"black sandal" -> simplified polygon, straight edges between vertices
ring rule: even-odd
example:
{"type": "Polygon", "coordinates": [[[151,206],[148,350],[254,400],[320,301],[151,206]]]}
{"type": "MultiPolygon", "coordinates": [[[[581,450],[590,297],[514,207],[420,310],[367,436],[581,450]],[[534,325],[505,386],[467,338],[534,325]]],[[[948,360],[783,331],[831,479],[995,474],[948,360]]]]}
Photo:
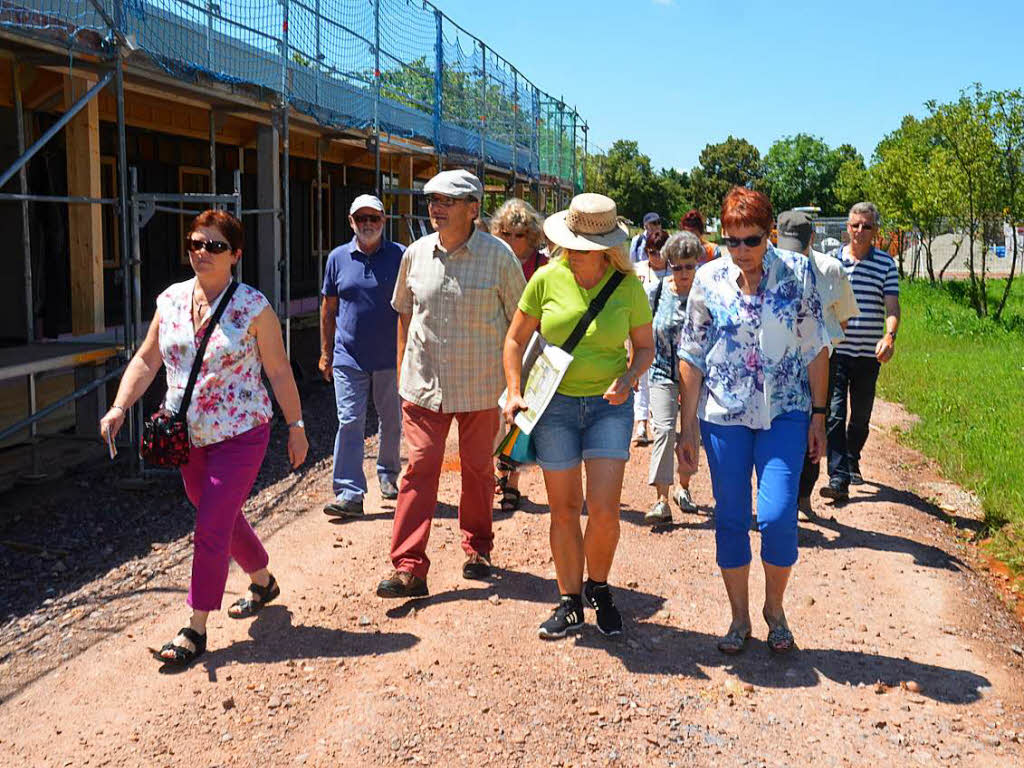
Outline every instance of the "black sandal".
{"type": "Polygon", "coordinates": [[[272,574],[267,585],[263,586],[253,583],[249,585],[248,592],[259,596],[260,600],[252,600],[247,596],[240,598],[229,607],[228,614],[231,618],[241,619],[253,616],[265,605],[280,595],[280,589],[274,576],[272,574]]]}
{"type": "Polygon", "coordinates": [[[500,503],[500,508],[502,512],[513,512],[520,509],[521,493],[518,488],[504,487],[502,491],[502,497],[500,503]]]}
{"type": "Polygon", "coordinates": [[[201,634],[189,627],[182,627],[175,637],[182,636],[193,644],[194,651],[176,644],[172,641],[167,643],[158,651],[150,649],[156,659],[169,666],[183,668],[187,667],[197,658],[206,651],[207,634],[201,634]],[[172,651],[175,655],[169,658],[163,655],[166,651],[172,651]]]}

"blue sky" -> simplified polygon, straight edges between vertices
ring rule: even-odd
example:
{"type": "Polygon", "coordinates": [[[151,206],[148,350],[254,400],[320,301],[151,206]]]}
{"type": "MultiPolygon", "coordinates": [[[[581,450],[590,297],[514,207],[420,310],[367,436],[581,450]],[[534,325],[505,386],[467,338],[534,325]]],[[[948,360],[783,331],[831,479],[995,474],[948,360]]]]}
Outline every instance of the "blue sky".
{"type": "Polygon", "coordinates": [[[987,88],[1024,88],[1024,31],[1020,0],[858,0],[852,3],[679,0],[517,0],[508,4],[487,0],[433,0],[439,8],[502,55],[541,88],[576,105],[591,127],[590,140],[606,150],[618,138],[635,139],[656,167],[692,168],[705,144],[721,141],[730,134],[748,139],[763,152],[779,137],[800,132],[821,136],[831,147],[850,142],[868,159],[880,137],[897,127],[904,114],[923,114],[925,99],[953,100],[960,89],[978,80],[987,88]]]}

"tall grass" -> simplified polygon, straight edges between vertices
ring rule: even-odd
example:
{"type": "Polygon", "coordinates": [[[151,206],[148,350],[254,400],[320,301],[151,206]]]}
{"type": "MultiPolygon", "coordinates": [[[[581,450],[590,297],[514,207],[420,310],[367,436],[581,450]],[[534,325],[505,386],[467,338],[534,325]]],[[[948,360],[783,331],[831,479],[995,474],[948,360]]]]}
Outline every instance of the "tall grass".
{"type": "MultiPolygon", "coordinates": [[[[993,531],[1004,528],[1003,544],[1019,537],[1017,553],[1004,553],[1024,567],[1024,338],[1024,286],[1017,282],[1001,323],[978,318],[967,304],[965,284],[955,283],[933,286],[921,281],[901,283],[902,320],[895,359],[883,366],[878,388],[882,397],[899,402],[922,419],[905,437],[905,441],[937,461],[948,478],[977,493],[983,504],[986,525],[993,531]]],[[[989,285],[991,308],[1001,294],[1006,281],[992,281],[989,285]]]]}

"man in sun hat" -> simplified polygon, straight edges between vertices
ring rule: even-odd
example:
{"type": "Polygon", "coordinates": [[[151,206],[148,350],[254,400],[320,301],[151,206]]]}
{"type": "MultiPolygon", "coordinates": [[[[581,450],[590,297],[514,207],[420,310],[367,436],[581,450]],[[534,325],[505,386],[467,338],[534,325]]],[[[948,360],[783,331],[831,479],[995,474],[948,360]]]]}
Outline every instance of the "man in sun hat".
{"type": "MultiPolygon", "coordinates": [[[[817,289],[821,299],[824,323],[830,339],[830,352],[843,338],[847,321],[859,313],[853,289],[839,260],[813,249],[814,234],[812,217],[806,211],[790,210],[780,214],[777,220],[778,248],[804,254],[808,258],[815,275],[817,289]]],[[[813,514],[810,496],[820,472],[820,461],[813,461],[806,455],[800,479],[798,494],[798,511],[807,517],[813,514]]],[[[831,400],[831,384],[827,398],[831,400]]]]}
{"type": "Polygon", "coordinates": [[[649,212],[643,216],[643,232],[638,234],[632,239],[629,252],[631,262],[635,263],[646,260],[646,244],[647,238],[655,232],[662,230],[662,222],[659,214],[655,212],[649,212]]]}
{"type": "Polygon", "coordinates": [[[363,468],[366,410],[371,389],[380,427],[377,470],[380,492],[384,499],[396,499],[400,462],[401,421],[395,369],[397,315],[390,302],[405,247],[383,238],[385,215],[383,203],[374,195],[360,195],[352,202],[348,219],[354,235],[351,241],[334,249],[329,255],[325,269],[320,316],[321,354],[319,368],[326,381],[334,381],[338,422],[334,451],[333,478],[334,499],[324,507],[325,514],[352,518],[362,516],[367,484],[363,468]]]}
{"type": "Polygon", "coordinates": [[[391,304],[399,314],[397,363],[408,463],[399,490],[391,543],[392,574],[377,586],[379,597],[404,598],[428,595],[426,578],[430,562],[425,550],[435,509],[446,440],[453,418],[458,422],[462,489],[458,513],[465,555],[463,578],[486,579],[491,572],[493,477],[492,448],[500,424],[497,402],[504,385],[501,360],[503,341],[526,281],[512,250],[502,241],[475,228],[484,188],[478,178],[465,170],[448,170],[435,175],[423,188],[434,233],[415,241],[404,253],[391,304]]]}

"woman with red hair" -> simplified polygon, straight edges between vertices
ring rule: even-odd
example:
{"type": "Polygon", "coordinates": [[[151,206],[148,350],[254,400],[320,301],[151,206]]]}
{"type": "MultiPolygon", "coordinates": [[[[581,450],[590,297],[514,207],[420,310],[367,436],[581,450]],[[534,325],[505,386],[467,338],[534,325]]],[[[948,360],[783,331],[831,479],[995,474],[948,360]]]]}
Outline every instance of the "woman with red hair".
{"type": "Polygon", "coordinates": [[[689,231],[695,235],[700,239],[704,252],[704,257],[700,262],[701,265],[718,257],[718,248],[705,240],[705,221],[703,215],[696,209],[692,209],[680,218],[679,225],[679,229],[683,231],[689,231]]]}
{"type": "Polygon", "coordinates": [[[735,654],[744,650],[751,633],[748,587],[750,562],[751,474],[757,472],[757,519],[766,584],[763,616],[769,628],[767,643],[774,653],[786,653],[795,643],[783,610],[783,597],[792,566],[797,560],[797,491],[805,452],[815,461],[824,449],[828,359],[828,341],[813,271],[804,255],[773,248],[768,238],[773,222],[772,206],[765,194],[736,186],[725,197],[722,212],[723,242],[729,253],[697,271],[689,296],[678,348],[683,433],[677,445],[680,475],[697,470],[697,418],[708,461],[716,505],[715,516],[717,558],[733,613],[728,631],[717,646],[722,653],[735,654]]]}

